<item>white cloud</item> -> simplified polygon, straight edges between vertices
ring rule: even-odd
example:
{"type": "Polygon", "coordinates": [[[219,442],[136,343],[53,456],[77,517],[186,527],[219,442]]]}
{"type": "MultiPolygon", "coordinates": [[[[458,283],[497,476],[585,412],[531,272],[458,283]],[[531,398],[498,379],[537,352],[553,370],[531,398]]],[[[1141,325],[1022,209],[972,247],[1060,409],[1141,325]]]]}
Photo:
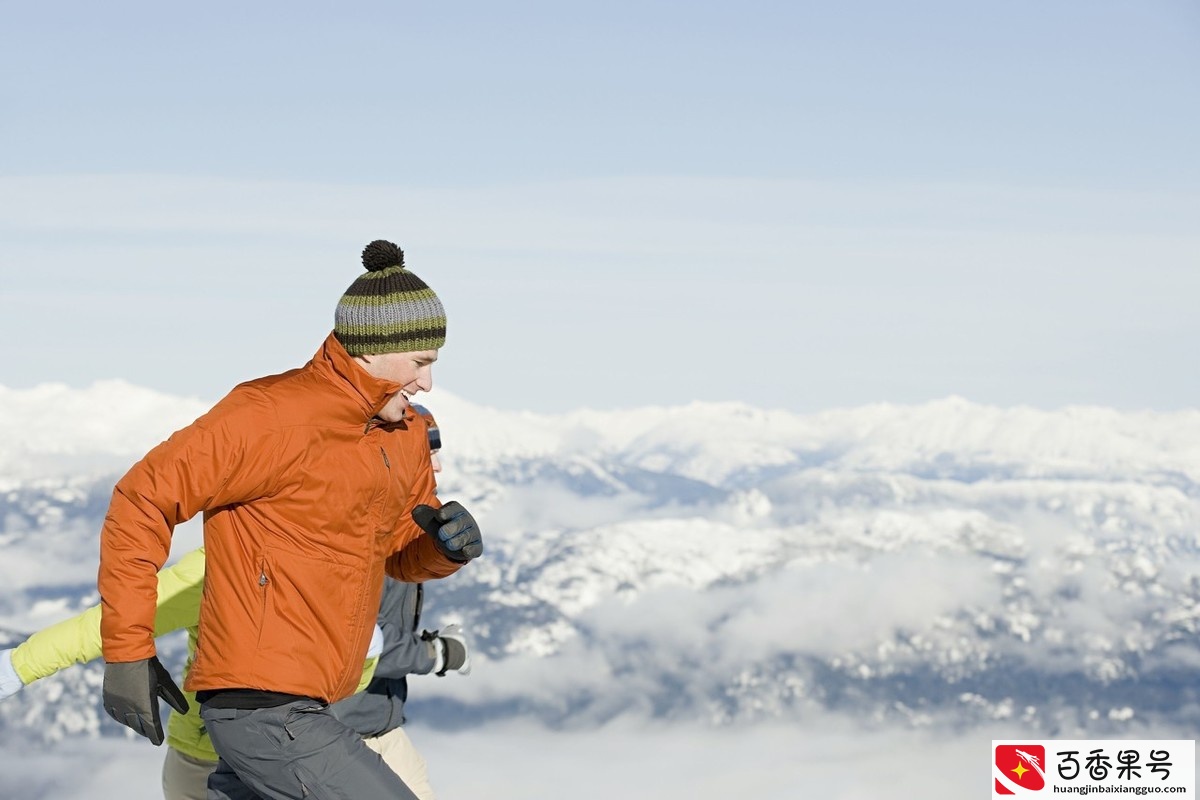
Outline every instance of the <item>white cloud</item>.
{"type": "MultiPolygon", "coordinates": [[[[486,797],[490,800],[604,800],[616,796],[640,800],[717,800],[747,793],[765,800],[877,800],[884,797],[956,800],[976,795],[987,782],[991,740],[1045,735],[1013,722],[963,730],[909,730],[859,727],[839,718],[814,716],[798,724],[712,729],[696,726],[651,725],[623,718],[597,730],[549,730],[529,722],[488,724],[456,732],[433,729],[417,720],[407,731],[428,763],[431,782],[443,800],[486,797]]],[[[0,757],[0,793],[29,800],[118,800],[159,796],[162,751],[141,740],[108,740],[61,743],[37,750],[17,744],[7,745],[0,757]]],[[[1130,737],[1152,739],[1189,738],[1190,732],[1132,724],[1130,737]]]]}

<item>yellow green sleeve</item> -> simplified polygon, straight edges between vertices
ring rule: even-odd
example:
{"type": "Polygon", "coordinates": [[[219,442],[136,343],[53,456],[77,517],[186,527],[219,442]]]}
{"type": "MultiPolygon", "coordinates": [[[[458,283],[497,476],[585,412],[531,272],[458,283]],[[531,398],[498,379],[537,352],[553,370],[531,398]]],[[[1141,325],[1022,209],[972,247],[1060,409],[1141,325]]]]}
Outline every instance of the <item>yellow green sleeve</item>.
{"type": "Polygon", "coordinates": [[[378,657],[370,657],[364,663],[364,669],[360,681],[355,690],[355,693],[364,691],[373,678],[379,659],[378,657]]]}
{"type": "MultiPolygon", "coordinates": [[[[75,616],[37,632],[14,650],[12,658],[15,671],[25,684],[53,674],[75,663],[85,663],[101,656],[100,606],[93,606],[75,616]]],[[[204,579],[204,549],[200,548],[185,555],[174,565],[158,572],[158,597],[155,624],[155,636],[197,626],[204,579]]]]}

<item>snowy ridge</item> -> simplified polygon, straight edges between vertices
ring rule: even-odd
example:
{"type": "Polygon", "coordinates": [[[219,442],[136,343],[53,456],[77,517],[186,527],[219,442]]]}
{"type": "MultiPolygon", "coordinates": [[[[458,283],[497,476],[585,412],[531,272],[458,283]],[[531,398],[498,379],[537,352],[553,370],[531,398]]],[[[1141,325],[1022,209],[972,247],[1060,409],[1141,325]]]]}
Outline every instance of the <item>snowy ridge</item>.
{"type": "MultiPolygon", "coordinates": [[[[696,403],[679,407],[645,407],[622,411],[578,411],[559,415],[507,412],[471,403],[439,388],[424,399],[460,445],[460,460],[476,463],[578,453],[621,454],[636,465],[718,483],[738,471],[762,466],[831,465],[856,469],[906,470],[952,461],[1020,469],[1031,475],[1061,474],[1112,475],[1176,472],[1193,480],[1200,475],[1200,412],[1123,412],[1097,407],[1068,407],[1054,412],[1022,407],[1006,409],[975,404],[957,396],[912,407],[883,404],[806,415],[757,409],[740,403],[696,403]]],[[[27,390],[0,389],[0,477],[20,477],[26,460],[70,462],[71,457],[134,457],[208,409],[204,401],[170,396],[111,379],[80,390],[52,383],[27,390]]]]}
{"type": "Polygon", "coordinates": [[[0,386],[0,475],[0,481],[18,481],[41,477],[56,477],[130,466],[133,461],[173,431],[188,424],[207,409],[208,405],[198,400],[176,397],[133,386],[121,380],[98,381],[86,389],[74,389],[64,384],[44,384],[28,390],[14,390],[0,386]]]}
{"type": "Polygon", "coordinates": [[[581,411],[551,416],[502,412],[470,404],[438,389],[427,400],[466,451],[459,457],[472,461],[523,459],[576,452],[619,454],[638,466],[718,483],[741,471],[767,467],[822,465],[868,470],[909,470],[971,464],[992,468],[1009,467],[1030,475],[1136,475],[1176,471],[1194,481],[1200,474],[1200,411],[1125,413],[1098,407],[1070,407],[1056,411],[982,406],[956,397],[915,406],[875,405],[808,415],[763,410],[736,403],[695,403],[680,407],[649,407],[623,411],[581,411]]]}
{"type": "MultiPolygon", "coordinates": [[[[445,443],[441,495],[467,502],[483,526],[487,553],[461,574],[428,586],[426,625],[463,621],[474,637],[479,662],[469,681],[413,680],[413,713],[444,725],[528,715],[554,725],[591,725],[628,714],[726,723],[834,712],[862,721],[972,725],[1018,720],[1029,732],[1119,733],[1127,725],[1199,726],[1200,538],[1200,412],[1124,413],[1102,408],[999,409],[952,398],[916,406],[880,405],[804,416],[725,403],[547,415],[486,409],[439,389],[425,400],[439,418],[445,443]]],[[[113,480],[149,446],[203,411],[203,405],[109,381],[77,392],[59,387],[0,392],[5,427],[28,432],[0,454],[3,511],[0,624],[10,641],[94,601],[95,537],[113,480]],[[71,418],[90,409],[89,433],[44,422],[71,418]],[[83,457],[109,473],[79,470],[83,457]]],[[[43,680],[0,708],[0,726],[53,736],[114,731],[97,716],[95,666],[43,680]]],[[[178,662],[180,644],[167,642],[163,650],[178,662]]]]}

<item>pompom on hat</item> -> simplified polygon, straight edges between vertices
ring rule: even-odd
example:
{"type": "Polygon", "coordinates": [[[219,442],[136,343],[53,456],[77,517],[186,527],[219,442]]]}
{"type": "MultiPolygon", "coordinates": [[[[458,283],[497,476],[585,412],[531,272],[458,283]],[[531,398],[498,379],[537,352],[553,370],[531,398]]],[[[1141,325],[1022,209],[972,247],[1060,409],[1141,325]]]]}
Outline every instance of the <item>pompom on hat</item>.
{"type": "Polygon", "coordinates": [[[339,300],[335,313],[334,335],[351,356],[400,352],[412,352],[438,349],[444,345],[446,336],[446,316],[444,308],[438,297],[426,283],[405,267],[403,251],[396,244],[383,240],[374,240],[362,251],[362,262],[367,271],[356,279],[339,300]]]}

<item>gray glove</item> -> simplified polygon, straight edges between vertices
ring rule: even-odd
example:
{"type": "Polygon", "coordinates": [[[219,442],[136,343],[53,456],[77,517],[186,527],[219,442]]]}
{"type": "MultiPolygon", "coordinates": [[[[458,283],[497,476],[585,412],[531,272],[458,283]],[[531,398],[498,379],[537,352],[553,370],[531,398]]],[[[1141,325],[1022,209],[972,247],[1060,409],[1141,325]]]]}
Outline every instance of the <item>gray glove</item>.
{"type": "Polygon", "coordinates": [[[472,515],[457,501],[450,501],[436,510],[427,505],[419,505],[412,512],[413,519],[423,530],[433,538],[440,551],[448,558],[459,563],[465,563],[480,556],[483,551],[481,533],[472,515]]]}
{"type": "Polygon", "coordinates": [[[179,713],[186,713],[188,706],[186,699],[167,671],[155,656],[137,661],[105,664],[103,684],[103,704],[106,711],[113,719],[147,738],[156,746],[161,745],[164,739],[158,704],[159,696],[179,713]]]}
{"type": "Polygon", "coordinates": [[[430,641],[434,648],[435,662],[432,672],[440,677],[445,675],[448,671],[456,671],[463,675],[469,675],[471,669],[469,644],[459,624],[449,624],[439,631],[424,631],[421,638],[426,641],[430,641]]]}

